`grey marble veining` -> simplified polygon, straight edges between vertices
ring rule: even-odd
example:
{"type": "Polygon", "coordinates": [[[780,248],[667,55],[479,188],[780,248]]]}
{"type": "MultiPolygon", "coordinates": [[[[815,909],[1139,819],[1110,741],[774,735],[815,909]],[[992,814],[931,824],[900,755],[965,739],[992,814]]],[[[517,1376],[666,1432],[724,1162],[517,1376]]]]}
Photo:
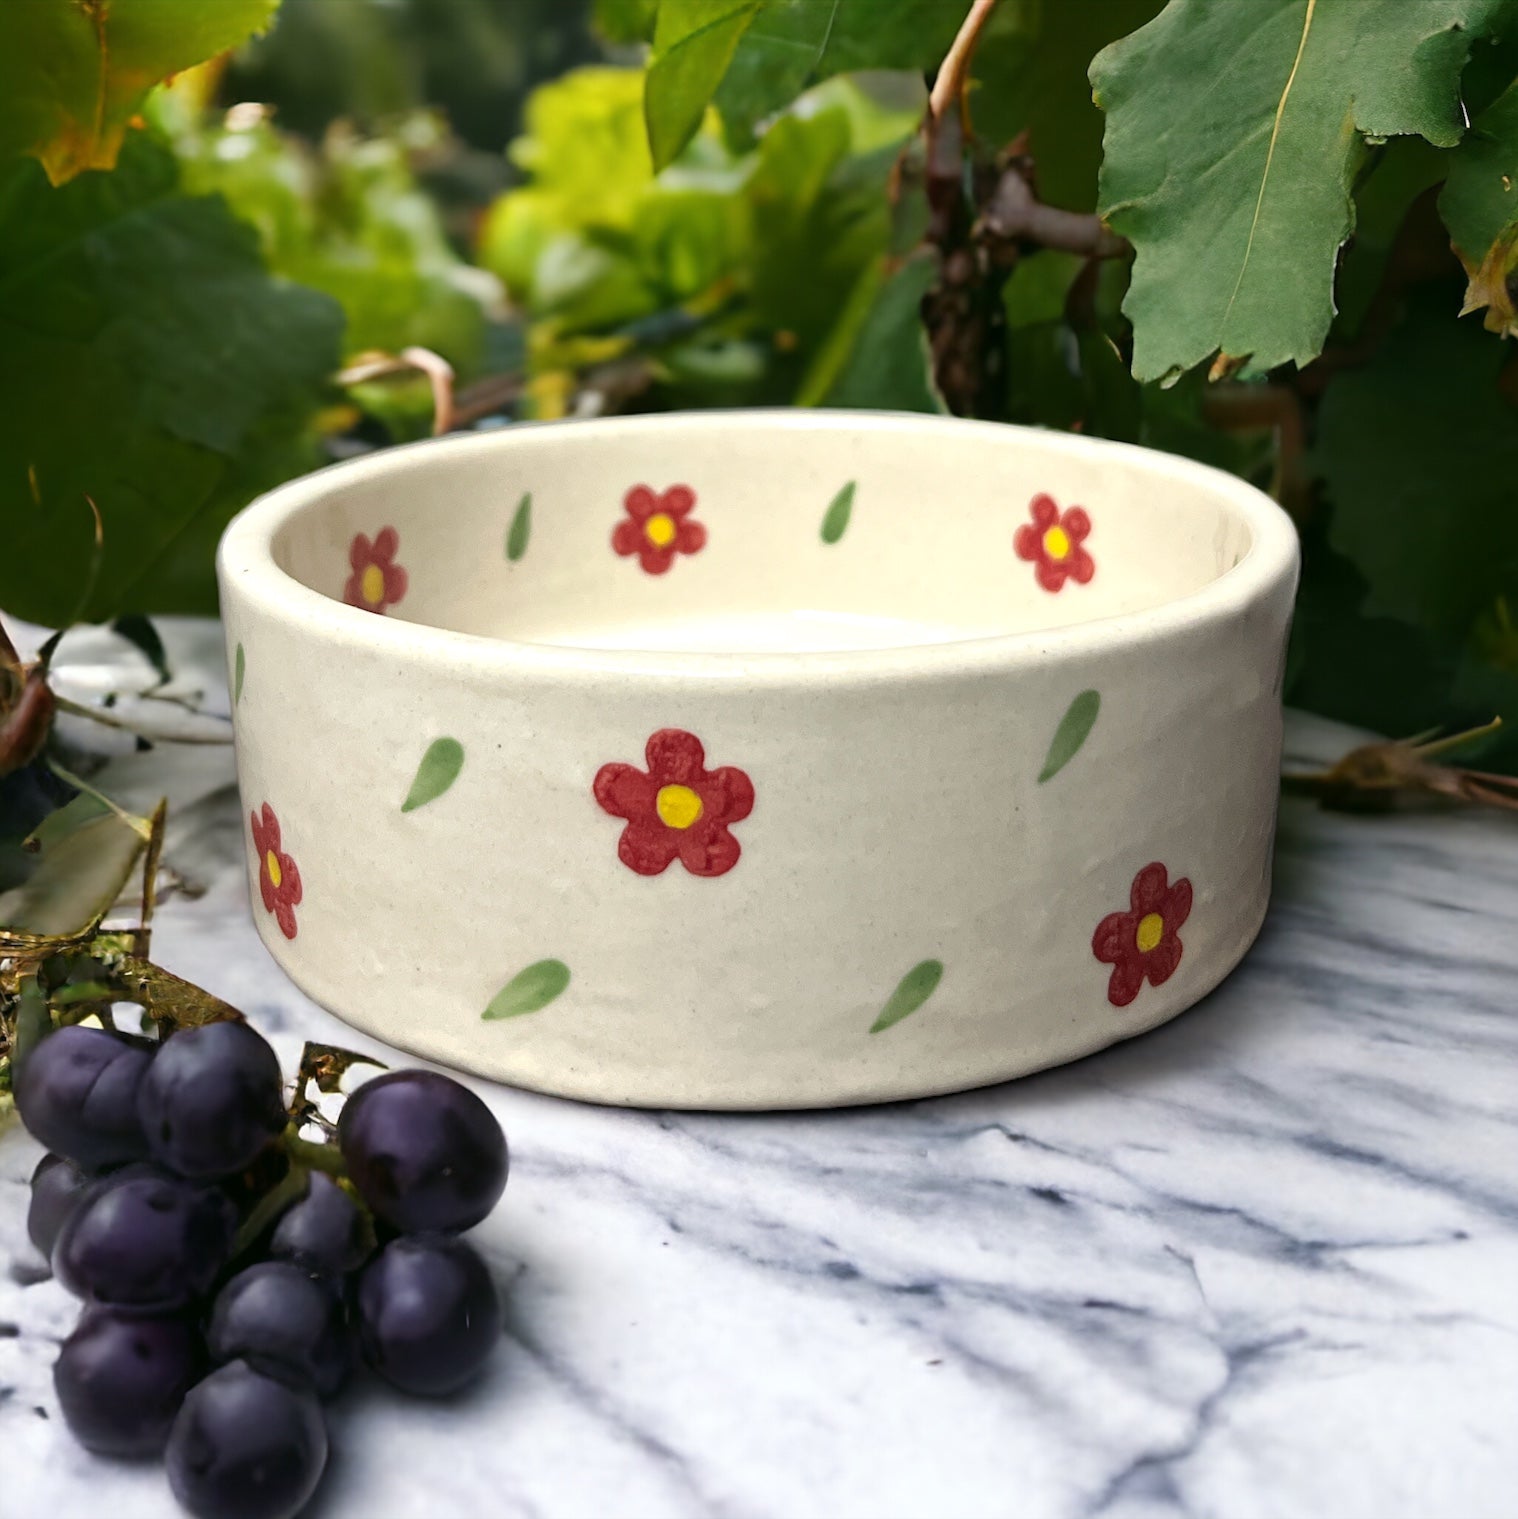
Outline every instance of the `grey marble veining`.
{"type": "MultiPolygon", "coordinates": [[[[1199,1008],[1160,1030],[1061,1070],[944,1100],[834,1113],[726,1116],[610,1111],[485,1086],[512,1139],[515,1166],[504,1206],[477,1234],[508,1293],[510,1333],[483,1386],[446,1404],[413,1403],[367,1385],[334,1413],[335,1462],[313,1513],[320,1519],[502,1515],[533,1519],[797,1519],[1207,1516],[1211,1519],[1509,1519],[1518,1505],[1518,822],[1488,814],[1345,819],[1290,801],[1282,815],[1274,908],[1246,965],[1199,1008]]],[[[0,1139],[0,1513],[11,1519],[166,1519],[176,1512],[159,1470],[100,1463],[74,1447],[57,1417],[48,1367],[74,1310],[25,1243],[25,1181],[38,1152],[15,1130],[0,1139]]],[[[205,895],[171,900],[159,916],[158,958],[245,1008],[290,1063],[307,1036],[374,1049],[284,982],[253,934],[240,865],[242,827],[225,750],[179,750],[169,781],[178,809],[170,857],[205,895]]],[[[1297,717],[1289,728],[1293,759],[1327,758],[1349,742],[1347,730],[1297,717]]],[[[115,761],[112,786],[138,798],[163,770],[159,755],[115,761]]],[[[203,630],[178,628],[180,660],[215,667],[203,630]]]]}

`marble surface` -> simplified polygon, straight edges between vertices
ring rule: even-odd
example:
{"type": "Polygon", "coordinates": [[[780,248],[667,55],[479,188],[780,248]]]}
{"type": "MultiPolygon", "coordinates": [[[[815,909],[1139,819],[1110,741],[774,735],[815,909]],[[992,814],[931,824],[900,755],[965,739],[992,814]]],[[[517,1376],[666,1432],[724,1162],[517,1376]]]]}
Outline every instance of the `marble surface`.
{"type": "MultiPolygon", "coordinates": [[[[499,1088],[483,1089],[511,1135],[515,1165],[504,1205],[477,1234],[508,1295],[509,1333],[483,1386],[445,1405],[410,1402],[367,1384],[334,1412],[335,1461],[312,1513],[322,1519],[498,1515],[558,1519],[1065,1516],[1386,1519],[1507,1519],[1518,1502],[1518,820],[1481,814],[1353,820],[1290,801],[1281,820],[1275,907],[1248,962],[1204,1004],[1167,1027],[1058,1071],[944,1100],[834,1113],[744,1117],[602,1110],[499,1088]]],[[[96,1462],[66,1437],[51,1389],[49,1365],[75,1309],[25,1243],[25,1181],[38,1152],[14,1129],[0,1141],[0,1512],[12,1519],[166,1519],[176,1512],[159,1470],[96,1462]]],[[[241,825],[224,749],[176,750],[170,860],[205,893],[163,908],[155,947],[161,961],[242,1006],[291,1063],[306,1036],[371,1048],[285,982],[253,934],[239,861],[241,825]]],[[[1347,730],[1295,717],[1288,739],[1296,760],[1339,753],[1347,730]]],[[[114,761],[110,784],[140,798],[162,752],[114,761]]],[[[191,672],[217,664],[203,629],[175,628],[176,655],[191,672]]],[[[88,639],[73,657],[81,690],[109,682],[88,639]]]]}

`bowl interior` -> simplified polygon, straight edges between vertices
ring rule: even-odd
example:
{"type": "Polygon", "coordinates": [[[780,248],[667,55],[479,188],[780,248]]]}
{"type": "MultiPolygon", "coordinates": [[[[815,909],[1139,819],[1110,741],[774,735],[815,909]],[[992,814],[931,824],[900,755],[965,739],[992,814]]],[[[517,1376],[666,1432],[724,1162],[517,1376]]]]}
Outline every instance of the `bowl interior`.
{"type": "Polygon", "coordinates": [[[277,566],[312,590],[363,609],[430,626],[518,642],[601,649],[731,652],[890,648],[1022,633],[1146,610],[1188,596],[1229,572],[1251,549],[1252,531],[1243,509],[1203,473],[1133,450],[1090,448],[1078,440],[1003,427],[811,413],[730,413],[599,425],[515,427],[486,438],[401,451],[329,473],[278,526],[271,544],[277,566]]]}

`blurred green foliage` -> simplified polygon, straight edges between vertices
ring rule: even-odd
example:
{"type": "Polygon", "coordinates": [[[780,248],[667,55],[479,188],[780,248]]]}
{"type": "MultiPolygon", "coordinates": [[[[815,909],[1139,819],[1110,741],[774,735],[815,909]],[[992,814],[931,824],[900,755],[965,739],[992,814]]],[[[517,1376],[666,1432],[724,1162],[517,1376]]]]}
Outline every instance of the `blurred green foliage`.
{"type": "Polygon", "coordinates": [[[154,81],[256,31],[273,0],[228,0],[171,36],[165,0],[114,0],[113,36],[135,71],[99,69],[70,0],[0,6],[0,335],[22,383],[0,413],[0,604],[39,619],[209,607],[215,535],[248,495],[326,458],[428,431],[434,395],[416,373],[350,382],[339,371],[361,355],[426,349],[452,364],[465,420],[723,405],[793,404],[948,409],[1148,444],[1208,460],[1280,493],[1301,524],[1307,553],[1287,698],[1393,732],[1510,718],[1480,758],[1518,770],[1518,539],[1509,498],[1518,458],[1518,366],[1498,334],[1518,331],[1518,0],[1250,0],[999,0],[972,56],[963,161],[952,115],[931,162],[920,130],[931,77],[970,7],[953,0],[285,0],[273,30],[142,100],[154,81]],[[1132,258],[1090,260],[1064,232],[985,233],[999,186],[1080,217],[1100,208],[1135,244],[1132,258]],[[114,157],[115,140],[141,110],[118,168],[51,189],[29,152],[59,177],[114,157]],[[110,107],[92,136],[78,106],[97,83],[110,107]]]}

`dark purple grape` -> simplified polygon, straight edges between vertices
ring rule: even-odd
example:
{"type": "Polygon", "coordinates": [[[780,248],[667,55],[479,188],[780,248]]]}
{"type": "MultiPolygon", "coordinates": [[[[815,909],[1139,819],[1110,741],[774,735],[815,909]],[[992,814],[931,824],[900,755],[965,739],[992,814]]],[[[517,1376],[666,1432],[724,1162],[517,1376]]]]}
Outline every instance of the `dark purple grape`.
{"type": "Polygon", "coordinates": [[[339,1118],[338,1137],[354,1185],[376,1216],[403,1232],[462,1231],[486,1218],[504,1190],[508,1166],[507,1144],[502,1129],[485,1103],[465,1086],[438,1073],[416,1068],[386,1073],[365,1083],[348,1099],[339,1118]]]}
{"type": "Polygon", "coordinates": [[[165,1459],[170,1484],[177,1499],[196,1519],[290,1519],[304,1507],[318,1485],[327,1460],[328,1440],[321,1407],[314,1395],[264,1375],[239,1360],[212,1373],[188,1394],[170,1433],[165,1459]]]}
{"type": "Polygon", "coordinates": [[[186,1030],[167,1038],[138,1094],[138,1111],[152,1157],[182,1175],[198,1179],[227,1177],[248,1167],[286,1124],[279,1064],[272,1048],[246,1022],[226,1021],[186,1030]]]}
{"type": "Polygon", "coordinates": [[[73,1024],[53,1031],[32,1050],[17,1077],[15,1095],[17,1109],[25,1126],[40,1143],[89,1172],[146,1157],[147,1148],[137,1109],[139,1092],[153,1059],[152,1046],[130,1041],[102,1029],[73,1024]]]}
{"type": "Polygon", "coordinates": [[[342,1298],[337,1287],[288,1260],[257,1262],[231,1279],[216,1298],[206,1336],[211,1359],[219,1364],[241,1358],[260,1371],[315,1391],[324,1399],[335,1396],[351,1370],[355,1352],[342,1298]]]}
{"type": "Polygon", "coordinates": [[[203,1348],[193,1325],[182,1317],[145,1316],[116,1309],[88,1309],[73,1332],[64,1342],[54,1368],[54,1382],[66,1423],[76,1439],[89,1450],[106,1455],[126,1457],[152,1456],[161,1452],[182,1401],[204,1370],[203,1348]]]}
{"type": "Polygon", "coordinates": [[[367,1260],[374,1247],[373,1231],[365,1214],[342,1187],[324,1173],[312,1171],[306,1196],[292,1205],[281,1217],[270,1240],[269,1255],[294,1260],[337,1277],[355,1271],[367,1260]]]}
{"type": "Polygon", "coordinates": [[[434,1396],[456,1391],[481,1371],[503,1328],[501,1303],[485,1262],[469,1244],[450,1235],[402,1236],[386,1246],[360,1276],[357,1299],[361,1342],[366,1361],[392,1384],[413,1395],[434,1396]]]}
{"type": "Polygon", "coordinates": [[[30,1181],[31,1195],[27,1220],[28,1235],[45,1258],[51,1259],[52,1251],[63,1226],[92,1184],[91,1179],[63,1157],[51,1153],[44,1156],[35,1169],[30,1181]]]}
{"type": "Polygon", "coordinates": [[[64,1225],[53,1251],[53,1268],[60,1282],[71,1292],[93,1302],[154,1312],[169,1312],[207,1293],[227,1259],[235,1225],[235,1211],[225,1195],[142,1165],[97,1182],[64,1225]]]}

